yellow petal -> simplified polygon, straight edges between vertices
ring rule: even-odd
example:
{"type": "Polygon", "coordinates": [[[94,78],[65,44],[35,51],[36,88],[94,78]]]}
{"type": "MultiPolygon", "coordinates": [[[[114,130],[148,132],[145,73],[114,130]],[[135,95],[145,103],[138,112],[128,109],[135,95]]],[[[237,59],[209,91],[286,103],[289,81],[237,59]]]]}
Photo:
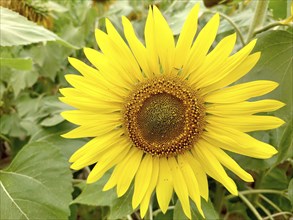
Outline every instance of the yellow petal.
{"type": "Polygon", "coordinates": [[[213,104],[206,106],[206,112],[214,115],[223,116],[228,116],[249,115],[261,112],[267,112],[274,111],[284,106],[285,104],[279,101],[275,100],[265,99],[267,100],[263,100],[251,102],[244,102],[229,104],[213,104]]]}
{"type": "Polygon", "coordinates": [[[213,145],[236,153],[256,158],[265,159],[271,157],[278,152],[274,147],[266,143],[260,141],[252,137],[245,133],[238,131],[234,129],[221,126],[220,127],[208,125],[204,128],[208,131],[203,134],[203,138],[213,145]]]}
{"type": "Polygon", "coordinates": [[[144,217],[148,209],[150,201],[151,196],[157,184],[159,172],[159,158],[157,157],[153,157],[152,160],[153,165],[152,168],[152,174],[151,178],[150,183],[143,199],[140,205],[140,212],[141,218],[145,218],[144,217]]]}
{"type": "Polygon", "coordinates": [[[112,123],[108,123],[100,124],[98,127],[96,124],[86,125],[82,125],[72,130],[67,133],[63,134],[62,137],[69,138],[76,138],[93,137],[100,136],[105,134],[113,130],[121,125],[121,122],[110,122],[112,123]]]}
{"type": "Polygon", "coordinates": [[[101,80],[102,80],[98,70],[95,69],[87,65],[83,62],[75,58],[68,57],[68,59],[69,63],[85,77],[86,77],[94,81],[101,80]]]}
{"type": "Polygon", "coordinates": [[[191,213],[189,199],[188,189],[184,178],[181,170],[175,158],[173,157],[169,158],[168,157],[168,162],[173,178],[174,189],[179,199],[184,212],[186,216],[190,219],[191,219],[191,213]]]}
{"type": "Polygon", "coordinates": [[[106,156],[116,155],[117,151],[121,152],[123,150],[127,149],[129,145],[123,138],[117,138],[116,136],[115,140],[104,144],[103,147],[98,148],[93,148],[92,150],[88,151],[81,156],[77,158],[71,166],[70,168],[76,170],[77,170],[95,163],[101,160],[106,156]],[[116,150],[115,148],[118,144],[119,148],[119,149],[116,150]],[[94,150],[97,149],[96,151],[94,150]]]}
{"type": "Polygon", "coordinates": [[[206,116],[206,121],[212,125],[213,125],[217,124],[220,128],[221,126],[230,127],[236,129],[240,131],[247,132],[261,130],[267,130],[276,128],[280,126],[285,123],[285,122],[277,117],[271,116],[262,116],[256,115],[242,116],[238,116],[222,117],[211,115],[206,116]]]}
{"type": "Polygon", "coordinates": [[[163,213],[166,213],[167,210],[169,205],[170,200],[172,196],[173,190],[173,181],[172,176],[168,162],[166,158],[165,157],[161,157],[163,158],[160,158],[160,166],[158,179],[158,183],[156,189],[156,193],[158,202],[161,209],[163,213]]]}
{"type": "MultiPolygon", "coordinates": [[[[221,88],[223,88],[227,86],[236,81],[245,75],[255,66],[259,59],[261,54],[262,53],[258,52],[251,55],[250,55],[244,60],[242,62],[236,63],[233,66],[229,65],[229,69],[228,70],[224,69],[220,72],[223,74],[221,78],[218,78],[218,81],[211,85],[207,87],[201,89],[201,94],[203,94],[203,95],[221,88]],[[228,71],[226,72],[223,71],[228,71]]],[[[235,58],[237,58],[239,52],[235,54],[235,58]]],[[[233,59],[234,55],[230,58],[233,59]]]]}
{"type": "Polygon", "coordinates": [[[188,162],[185,161],[184,157],[181,156],[183,155],[178,155],[178,163],[184,178],[185,182],[187,186],[188,192],[190,197],[195,203],[201,215],[204,217],[204,214],[201,208],[201,200],[198,182],[195,176],[193,171],[188,162]]]}
{"type": "Polygon", "coordinates": [[[148,154],[146,154],[142,160],[142,161],[138,169],[136,176],[135,175],[134,192],[132,201],[132,205],[133,209],[137,208],[137,207],[141,202],[146,193],[147,190],[150,184],[150,182],[152,175],[153,164],[152,161],[152,156],[148,154]]]}
{"type": "Polygon", "coordinates": [[[185,152],[187,153],[182,154],[182,156],[185,160],[190,166],[193,170],[194,174],[195,175],[198,182],[198,183],[200,194],[207,202],[209,198],[208,193],[209,195],[207,176],[203,169],[201,165],[194,157],[190,152],[185,152]]]}
{"type": "Polygon", "coordinates": [[[119,70],[119,67],[117,67],[113,66],[110,60],[103,54],[102,53],[90,48],[84,48],[84,53],[88,60],[98,69],[101,76],[101,77],[105,79],[103,82],[107,87],[111,88],[111,84],[112,86],[112,91],[113,91],[119,94],[124,95],[126,94],[126,90],[124,88],[130,89],[131,87],[129,83],[121,73],[119,70]]]}
{"type": "Polygon", "coordinates": [[[204,60],[206,55],[212,44],[216,36],[219,25],[219,14],[215,14],[200,32],[196,39],[186,60],[186,61],[183,66],[182,73],[180,73],[184,76],[187,76],[192,72],[196,70],[199,66],[201,66],[204,60]]]}
{"type": "Polygon", "coordinates": [[[118,122],[122,120],[122,116],[121,113],[114,113],[114,112],[110,114],[99,114],[92,112],[80,110],[73,110],[69,111],[65,111],[61,113],[61,116],[72,123],[76,124],[77,125],[85,125],[96,124],[96,126],[99,126],[99,124],[104,124],[110,122],[108,123],[114,122],[118,122]]]}
{"type": "Polygon", "coordinates": [[[151,6],[150,6],[147,17],[146,22],[144,34],[145,34],[145,40],[147,52],[147,56],[149,64],[149,66],[151,70],[155,75],[159,75],[160,73],[159,59],[155,42],[155,32],[154,23],[153,12],[151,6]]]}
{"type": "Polygon", "coordinates": [[[163,73],[168,74],[170,74],[172,69],[170,69],[174,66],[175,46],[173,34],[168,24],[163,16],[156,6],[154,4],[153,9],[153,10],[155,37],[157,50],[161,66],[162,66],[163,72],[163,73]]]}
{"type": "Polygon", "coordinates": [[[92,154],[100,152],[106,149],[107,149],[108,145],[109,147],[111,142],[112,141],[118,138],[123,134],[123,130],[122,129],[118,129],[111,132],[101,136],[96,137],[89,141],[84,145],[76,151],[75,150],[74,154],[70,157],[69,162],[74,162],[79,158],[86,154],[92,154]]]}
{"type": "Polygon", "coordinates": [[[199,5],[201,4],[197,3],[191,10],[184,24],[179,37],[176,45],[175,56],[175,64],[174,66],[178,69],[182,68],[182,66],[184,63],[189,53],[194,37],[195,34],[197,30],[198,15],[199,11],[199,5]]]}
{"type": "Polygon", "coordinates": [[[121,111],[121,104],[102,101],[98,101],[88,97],[84,94],[73,88],[65,88],[59,91],[66,97],[59,97],[59,100],[66,104],[67,104],[81,110],[97,112],[102,113],[108,113],[112,112],[121,111]]]}
{"type": "Polygon", "coordinates": [[[201,164],[204,169],[207,173],[209,175],[216,180],[224,185],[230,193],[234,195],[238,195],[237,187],[235,183],[226,173],[224,169],[217,159],[208,149],[210,146],[210,144],[202,139],[197,142],[196,146],[192,149],[192,153],[193,152],[195,157],[197,157],[201,164]]]}
{"type": "Polygon", "coordinates": [[[123,66],[129,74],[135,76],[135,78],[141,81],[143,77],[142,76],[140,68],[136,60],[128,46],[127,46],[125,42],[112,24],[109,19],[106,18],[106,28],[110,39],[112,40],[112,44],[115,44],[117,49],[115,52],[119,54],[119,56],[120,60],[115,60],[115,62],[120,61],[121,61],[121,66],[123,66]],[[124,61],[127,60],[127,62],[124,61]]]}
{"type": "Polygon", "coordinates": [[[123,169],[121,173],[119,174],[119,178],[117,182],[117,193],[118,197],[119,197],[123,196],[128,189],[137,171],[140,164],[143,153],[144,152],[140,150],[135,147],[132,147],[126,158],[123,161],[123,169]]]}
{"type": "Polygon", "coordinates": [[[207,86],[217,81],[220,74],[223,75],[224,73],[220,71],[224,67],[231,62],[227,62],[228,58],[228,57],[231,53],[234,47],[236,40],[236,35],[235,33],[233,34],[228,36],[221,40],[218,44],[206,57],[202,65],[196,71],[191,73],[189,79],[191,83],[191,84],[195,84],[197,88],[202,88],[207,86]]]}
{"type": "Polygon", "coordinates": [[[122,23],[124,28],[124,34],[133,53],[136,59],[143,71],[149,79],[152,75],[152,73],[149,66],[147,56],[147,51],[143,44],[140,41],[136,36],[135,32],[130,21],[125,17],[123,15],[122,19],[122,23]]]}
{"type": "Polygon", "coordinates": [[[235,103],[247,100],[248,99],[266,94],[270,92],[275,89],[278,85],[278,83],[272,81],[262,80],[256,80],[258,81],[254,81],[240,84],[229,87],[210,93],[205,96],[205,100],[206,102],[215,103],[235,103]]]}
{"type": "Polygon", "coordinates": [[[128,152],[130,148],[128,143],[127,142],[128,146],[126,144],[125,147],[119,146],[114,147],[117,148],[110,153],[112,154],[107,154],[103,155],[103,156],[95,166],[93,169],[90,173],[87,179],[87,183],[92,183],[97,181],[110,169],[115,165],[121,161],[125,156],[128,152]]]}
{"type": "Polygon", "coordinates": [[[222,164],[238,176],[242,179],[247,182],[253,182],[253,177],[239,166],[233,159],[222,150],[219,148],[212,145],[209,145],[209,146],[208,150],[218,159],[221,164],[222,164]]]}
{"type": "Polygon", "coordinates": [[[129,66],[124,64],[127,63],[124,59],[123,55],[121,55],[121,48],[112,41],[107,34],[98,29],[96,29],[95,34],[97,42],[102,51],[107,58],[110,65],[112,67],[118,72],[120,73],[120,76],[123,80],[125,85],[132,85],[136,83],[137,83],[137,81],[134,76],[133,73],[131,74],[129,66]]]}

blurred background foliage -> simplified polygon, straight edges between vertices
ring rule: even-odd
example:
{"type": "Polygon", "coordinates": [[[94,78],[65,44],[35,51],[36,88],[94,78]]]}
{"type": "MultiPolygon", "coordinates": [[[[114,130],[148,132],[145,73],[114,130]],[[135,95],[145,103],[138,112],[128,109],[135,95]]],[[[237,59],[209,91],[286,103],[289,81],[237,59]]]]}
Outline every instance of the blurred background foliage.
{"type": "MultiPolygon", "coordinates": [[[[239,198],[228,194],[221,185],[209,178],[210,198],[209,202],[201,201],[207,219],[248,219],[288,219],[292,216],[293,194],[292,167],[293,163],[292,128],[292,89],[293,55],[292,2],[288,0],[264,0],[268,5],[263,21],[253,27],[254,15],[259,1],[253,0],[184,0],[45,0],[0,0],[1,10],[0,28],[1,38],[0,118],[1,139],[0,150],[0,188],[1,198],[0,219],[78,219],[82,220],[99,219],[140,219],[139,210],[133,211],[131,207],[132,190],[118,200],[114,190],[102,192],[103,184],[109,179],[107,175],[95,184],[88,185],[84,184],[90,168],[72,173],[69,168],[68,159],[73,152],[85,143],[87,139],[71,140],[64,139],[59,136],[74,127],[60,116],[60,112],[70,108],[59,101],[59,88],[69,86],[63,76],[68,73],[78,73],[68,64],[67,57],[72,56],[87,62],[82,50],[84,46],[98,49],[94,36],[95,28],[105,29],[104,18],[108,17],[122,34],[121,15],[127,16],[134,26],[138,36],[143,40],[144,25],[149,5],[154,4],[160,8],[171,27],[176,38],[179,34],[183,23],[191,7],[198,1],[201,5],[199,28],[203,26],[215,12],[220,12],[221,23],[214,46],[225,36],[235,32],[239,33],[235,52],[254,37],[259,38],[255,51],[262,51],[261,59],[255,68],[241,80],[242,82],[259,79],[267,79],[277,81],[280,85],[278,89],[265,97],[279,99],[286,103],[285,107],[273,114],[285,120],[286,124],[278,129],[271,131],[252,133],[257,138],[278,147],[279,154],[268,160],[259,160],[231,154],[238,162],[254,176],[255,182],[251,184],[246,184],[230,173],[236,181],[240,192],[239,198]]],[[[165,216],[161,213],[155,200],[146,219],[161,220],[166,219],[186,219],[175,196],[165,216]]],[[[192,209],[193,219],[202,219],[193,203],[192,209]]]]}

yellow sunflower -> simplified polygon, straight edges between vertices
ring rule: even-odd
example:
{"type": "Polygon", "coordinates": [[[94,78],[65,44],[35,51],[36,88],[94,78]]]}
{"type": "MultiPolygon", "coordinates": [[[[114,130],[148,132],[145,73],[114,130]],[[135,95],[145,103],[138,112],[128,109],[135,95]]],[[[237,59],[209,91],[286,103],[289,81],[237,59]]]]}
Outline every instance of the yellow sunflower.
{"type": "Polygon", "coordinates": [[[109,170],[113,168],[113,173],[104,187],[106,191],[116,186],[118,197],[124,195],[133,181],[134,189],[132,204],[134,209],[140,206],[141,217],[145,216],[152,194],[156,192],[157,201],[163,213],[166,212],[174,190],[180,201],[185,215],[191,219],[190,199],[194,201],[199,211],[203,215],[200,202],[200,196],[208,201],[208,190],[207,175],[222,183],[230,193],[237,195],[237,188],[234,182],[227,174],[224,167],[230,170],[246,182],[253,182],[252,176],[240,167],[225,151],[229,151],[256,158],[269,158],[278,151],[270,145],[257,140],[244,132],[277,128],[284,123],[280,118],[270,116],[254,115],[256,113],[276,110],[283,106],[281,102],[274,100],[246,101],[252,98],[269,93],[277,87],[277,82],[261,80],[229,86],[252,69],[260,57],[260,52],[250,54],[256,43],[255,39],[236,53],[232,53],[236,40],[236,34],[225,37],[210,51],[211,46],[216,36],[219,25],[219,15],[215,14],[193,40],[196,33],[199,5],[195,5],[188,16],[176,44],[171,29],[156,6],[150,6],[145,27],[145,45],[138,39],[130,22],[125,16],[122,20],[126,43],[110,21],[106,20],[107,33],[97,29],[95,35],[100,51],[84,47],[85,55],[95,68],[73,58],[69,58],[70,64],[83,75],[66,75],[66,80],[74,87],[61,89],[62,101],[76,108],[76,110],[64,111],[61,116],[80,127],[62,135],[67,138],[93,137],[91,140],[74,153],[70,159],[72,169],[78,170],[86,166],[95,164],[87,179],[87,183],[92,183],[98,180],[109,170]]]}

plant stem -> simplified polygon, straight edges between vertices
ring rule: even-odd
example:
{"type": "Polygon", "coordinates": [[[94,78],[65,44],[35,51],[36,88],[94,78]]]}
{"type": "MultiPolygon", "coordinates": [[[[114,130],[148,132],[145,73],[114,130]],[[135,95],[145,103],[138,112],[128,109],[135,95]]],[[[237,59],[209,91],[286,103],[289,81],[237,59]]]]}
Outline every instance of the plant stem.
{"type": "Polygon", "coordinates": [[[255,31],[254,30],[253,36],[255,36],[257,34],[261,33],[270,29],[277,26],[291,26],[288,24],[283,24],[279,22],[276,22],[272,23],[262,28],[258,29],[255,31]]]}
{"type": "MultiPolygon", "coordinates": [[[[290,212],[285,211],[283,212],[276,213],[271,215],[272,218],[282,215],[285,216],[286,215],[293,216],[293,214],[290,212]]],[[[266,217],[264,218],[262,219],[265,220],[269,219],[270,218],[266,217]]]]}
{"type": "MultiPolygon", "coordinates": [[[[283,196],[287,198],[287,196],[286,196],[284,191],[273,190],[267,189],[258,189],[254,190],[247,190],[239,192],[239,194],[245,195],[248,194],[265,193],[272,194],[278,194],[283,196]]],[[[226,196],[226,199],[230,199],[236,197],[235,195],[230,195],[226,196]]]]}
{"type": "Polygon", "coordinates": [[[240,193],[239,192],[239,196],[241,199],[248,207],[254,214],[258,220],[262,220],[262,218],[258,212],[252,204],[245,196],[240,193]]]}
{"type": "Polygon", "coordinates": [[[270,220],[274,220],[271,215],[270,211],[261,204],[259,203],[256,204],[260,207],[270,220]]]}
{"type": "Polygon", "coordinates": [[[216,189],[214,203],[215,210],[219,213],[221,213],[223,200],[224,194],[225,193],[224,189],[222,185],[218,183],[216,183],[216,189]]]}
{"type": "Polygon", "coordinates": [[[257,3],[253,19],[251,24],[249,28],[247,39],[247,42],[249,42],[253,36],[254,35],[254,31],[258,28],[263,25],[264,20],[266,13],[269,1],[270,0],[258,0],[257,3]]]}
{"type": "Polygon", "coordinates": [[[270,205],[278,211],[281,212],[283,211],[274,203],[269,199],[263,195],[262,194],[258,194],[260,195],[258,196],[270,205]]]}

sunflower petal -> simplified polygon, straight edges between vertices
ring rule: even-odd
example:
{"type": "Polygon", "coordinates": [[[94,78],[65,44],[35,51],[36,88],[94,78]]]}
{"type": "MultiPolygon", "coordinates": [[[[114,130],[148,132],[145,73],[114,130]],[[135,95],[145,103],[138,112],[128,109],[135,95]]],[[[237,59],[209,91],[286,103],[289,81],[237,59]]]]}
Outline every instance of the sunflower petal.
{"type": "Polygon", "coordinates": [[[279,101],[275,100],[265,99],[267,100],[263,100],[251,102],[242,102],[230,104],[212,104],[207,106],[206,108],[206,112],[214,115],[223,116],[235,116],[246,115],[250,115],[261,112],[267,112],[274,111],[284,106],[285,104],[279,101]]]}
{"type": "Polygon", "coordinates": [[[132,206],[134,210],[141,202],[146,193],[147,190],[150,184],[151,179],[152,175],[153,164],[152,163],[152,156],[148,154],[146,154],[142,160],[142,161],[138,169],[136,176],[135,175],[134,192],[132,202],[132,206]]]}
{"type": "Polygon", "coordinates": [[[204,169],[207,173],[209,175],[216,180],[224,185],[230,193],[234,195],[238,195],[237,187],[235,183],[227,174],[222,166],[218,160],[208,149],[210,146],[210,144],[202,139],[201,139],[192,150],[194,154],[198,159],[203,166],[204,169]]]}
{"type": "Polygon", "coordinates": [[[157,184],[158,177],[159,173],[159,158],[154,157],[153,159],[152,157],[153,163],[152,161],[153,165],[152,174],[149,186],[142,201],[140,205],[140,214],[143,219],[145,215],[149,206],[150,199],[153,192],[157,184]]]}
{"type": "Polygon", "coordinates": [[[260,141],[252,137],[245,133],[238,131],[234,129],[221,126],[215,126],[207,125],[206,128],[207,132],[203,134],[203,138],[213,145],[224,149],[233,152],[251,157],[265,159],[271,157],[278,152],[275,148],[268,144],[260,141]]]}
{"type": "Polygon", "coordinates": [[[187,153],[182,154],[182,156],[185,160],[190,166],[193,170],[194,174],[195,175],[198,182],[198,183],[200,194],[207,202],[209,198],[208,193],[209,195],[209,190],[208,185],[207,176],[202,167],[200,164],[190,152],[185,152],[187,153]]]}
{"type": "Polygon", "coordinates": [[[123,161],[123,169],[121,173],[119,174],[119,178],[117,182],[117,193],[118,197],[119,197],[123,196],[128,189],[139,167],[143,153],[143,151],[136,149],[138,148],[132,147],[126,158],[123,161]]]}
{"type": "Polygon", "coordinates": [[[191,10],[184,24],[180,34],[176,45],[175,64],[174,66],[178,69],[182,68],[182,66],[184,63],[187,57],[191,47],[195,34],[197,30],[198,17],[199,9],[199,4],[196,4],[191,10]]]}
{"type": "Polygon", "coordinates": [[[273,129],[279,127],[286,122],[277,117],[271,116],[261,116],[257,115],[243,116],[220,117],[212,115],[208,115],[205,120],[212,125],[218,124],[216,125],[221,126],[230,127],[240,131],[247,132],[261,130],[268,130],[273,129]]]}
{"type": "Polygon", "coordinates": [[[209,145],[209,146],[208,150],[218,159],[221,164],[222,164],[238,176],[242,179],[247,182],[253,182],[253,177],[239,166],[235,161],[222,150],[219,148],[212,145],[209,145]]]}
{"type": "Polygon", "coordinates": [[[204,217],[204,214],[201,208],[201,201],[199,187],[198,182],[195,176],[193,171],[188,162],[186,162],[184,158],[180,155],[178,157],[178,163],[186,183],[188,191],[190,197],[195,203],[201,215],[204,217]]]}
{"type": "Polygon", "coordinates": [[[149,66],[151,70],[155,75],[159,75],[160,73],[159,59],[156,47],[155,38],[155,33],[154,22],[153,11],[150,5],[146,22],[144,34],[145,34],[145,40],[147,52],[147,56],[149,64],[149,66]]]}
{"type": "Polygon", "coordinates": [[[175,44],[173,34],[168,24],[163,16],[156,6],[154,4],[153,9],[154,23],[155,37],[157,50],[160,62],[162,66],[163,72],[165,74],[170,74],[173,66],[174,64],[175,48],[175,44]]]}
{"type": "Polygon", "coordinates": [[[240,84],[225,88],[224,89],[213,92],[206,95],[205,100],[206,102],[215,103],[235,103],[247,100],[248,99],[266,94],[270,92],[275,89],[278,85],[278,83],[272,81],[262,80],[256,80],[258,81],[254,81],[240,84]]]}
{"type": "Polygon", "coordinates": [[[189,200],[188,189],[181,170],[175,158],[174,157],[170,157],[168,160],[168,163],[173,177],[174,189],[179,199],[184,212],[187,217],[191,219],[191,215],[190,206],[189,200]]]}
{"type": "Polygon", "coordinates": [[[133,53],[143,71],[149,79],[152,75],[152,73],[149,67],[147,57],[147,51],[143,44],[141,43],[137,37],[136,38],[135,32],[130,21],[125,17],[123,15],[122,19],[122,23],[124,28],[124,34],[133,53]]]}
{"type": "Polygon", "coordinates": [[[261,54],[262,53],[258,52],[250,55],[244,60],[242,62],[236,63],[234,70],[231,65],[230,67],[229,65],[230,70],[227,71],[226,69],[223,70],[228,72],[222,74],[223,78],[218,78],[218,81],[209,86],[206,87],[201,89],[201,94],[205,95],[206,94],[219,89],[227,86],[236,81],[245,75],[255,66],[259,59],[261,54]]]}
{"type": "Polygon", "coordinates": [[[87,179],[87,183],[92,183],[97,181],[110,169],[115,165],[121,161],[127,154],[130,148],[127,142],[126,145],[123,146],[121,145],[116,149],[112,151],[110,151],[103,155],[101,159],[98,162],[90,173],[87,179]]]}
{"type": "Polygon", "coordinates": [[[172,176],[168,162],[166,158],[162,157],[161,159],[160,157],[160,164],[158,181],[156,189],[156,193],[158,202],[161,209],[163,213],[166,213],[172,194],[173,190],[173,181],[172,176]]]}
{"type": "Polygon", "coordinates": [[[228,36],[221,40],[218,44],[206,57],[202,65],[197,69],[195,73],[191,73],[189,79],[191,83],[191,84],[195,84],[197,88],[202,88],[207,86],[211,84],[216,81],[219,74],[223,74],[220,70],[227,63],[228,57],[231,53],[234,47],[236,40],[236,35],[235,33],[228,36]]]}
{"type": "Polygon", "coordinates": [[[183,66],[182,73],[183,76],[187,76],[192,72],[194,72],[197,68],[201,66],[204,61],[205,56],[210,48],[216,36],[219,25],[219,14],[215,14],[200,32],[195,41],[195,42],[192,47],[187,59],[183,66]]]}

